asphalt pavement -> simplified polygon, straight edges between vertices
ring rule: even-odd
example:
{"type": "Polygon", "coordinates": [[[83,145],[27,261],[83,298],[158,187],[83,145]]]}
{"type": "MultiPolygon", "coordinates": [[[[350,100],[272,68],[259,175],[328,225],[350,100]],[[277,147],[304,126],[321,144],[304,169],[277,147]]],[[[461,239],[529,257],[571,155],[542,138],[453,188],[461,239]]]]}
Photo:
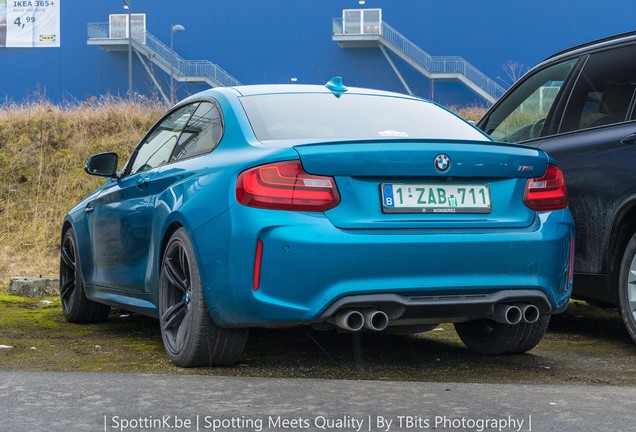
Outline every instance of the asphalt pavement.
{"type": "Polygon", "coordinates": [[[26,373],[0,372],[0,431],[14,432],[27,431],[122,431],[340,431],[344,432],[415,431],[601,431],[633,431],[636,423],[636,389],[629,387],[557,385],[459,384],[412,382],[282,379],[200,376],[30,372],[26,373]]]}

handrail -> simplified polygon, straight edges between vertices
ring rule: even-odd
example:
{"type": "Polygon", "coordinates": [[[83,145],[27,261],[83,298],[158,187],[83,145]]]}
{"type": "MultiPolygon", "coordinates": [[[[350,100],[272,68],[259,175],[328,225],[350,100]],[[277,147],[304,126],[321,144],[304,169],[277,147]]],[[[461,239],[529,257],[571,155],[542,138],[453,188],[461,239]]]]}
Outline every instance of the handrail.
{"type": "MultiPolygon", "coordinates": [[[[388,47],[392,48],[402,53],[431,74],[456,74],[461,75],[473,83],[482,90],[496,99],[503,95],[505,89],[474,66],[463,58],[459,56],[432,56],[411,41],[385,22],[382,22],[380,33],[377,36],[379,41],[388,47]]],[[[350,36],[352,33],[344,33],[343,28],[342,18],[334,18],[332,25],[334,35],[350,36]]]]}
{"type": "MultiPolygon", "coordinates": [[[[226,86],[237,86],[241,84],[238,80],[219,66],[207,60],[186,60],[149,32],[145,30],[137,31],[132,31],[132,42],[143,47],[152,53],[154,62],[158,60],[162,61],[168,66],[172,65],[176,76],[191,77],[200,77],[207,78],[226,86]]],[[[119,40],[124,43],[128,43],[128,38],[115,37],[111,37],[109,23],[88,23],[88,39],[98,39],[119,40]]]]}

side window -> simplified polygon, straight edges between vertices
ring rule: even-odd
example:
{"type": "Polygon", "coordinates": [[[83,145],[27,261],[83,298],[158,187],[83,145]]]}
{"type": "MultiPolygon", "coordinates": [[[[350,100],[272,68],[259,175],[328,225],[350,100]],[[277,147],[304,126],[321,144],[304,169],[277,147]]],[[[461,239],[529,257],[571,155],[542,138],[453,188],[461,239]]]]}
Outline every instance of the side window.
{"type": "Polygon", "coordinates": [[[202,102],[192,116],[184,129],[174,150],[170,159],[171,161],[184,159],[210,152],[217,146],[223,134],[223,127],[220,109],[217,103],[202,102]]]}
{"type": "Polygon", "coordinates": [[[567,105],[559,132],[566,132],[618,123],[625,121],[632,118],[633,102],[636,89],[636,46],[628,46],[591,55],[577,81],[567,105]]]}
{"type": "Polygon", "coordinates": [[[197,108],[199,104],[192,104],[181,108],[171,114],[158,125],[138,148],[130,169],[129,174],[140,172],[155,168],[164,164],[169,161],[171,155],[184,128],[197,108]]]}
{"type": "Polygon", "coordinates": [[[575,59],[548,67],[534,74],[527,79],[498,106],[489,116],[483,130],[498,141],[513,142],[521,142],[539,137],[544,125],[546,118],[556,99],[558,93],[577,60],[575,59]]]}

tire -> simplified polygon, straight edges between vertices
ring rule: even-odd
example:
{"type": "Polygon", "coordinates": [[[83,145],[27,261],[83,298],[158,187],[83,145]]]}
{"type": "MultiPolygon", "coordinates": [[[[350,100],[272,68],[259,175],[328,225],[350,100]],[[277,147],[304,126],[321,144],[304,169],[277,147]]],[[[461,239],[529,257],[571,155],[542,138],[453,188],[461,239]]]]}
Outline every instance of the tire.
{"type": "Polygon", "coordinates": [[[60,296],[62,305],[62,309],[67,321],[74,323],[89,323],[102,322],[107,320],[110,310],[110,306],[105,305],[91,301],[86,296],[84,288],[83,276],[78,258],[76,238],[72,227],[64,233],[61,244],[60,265],[60,296]]]}
{"type": "Polygon", "coordinates": [[[632,340],[636,343],[636,251],[636,233],[630,240],[623,254],[620,269],[618,284],[619,303],[620,311],[622,317],[626,328],[632,340]]]}
{"type": "Polygon", "coordinates": [[[159,299],[160,326],[164,346],[169,357],[177,366],[184,367],[217,366],[228,366],[237,362],[242,354],[248,335],[248,329],[232,329],[219,327],[213,322],[204,297],[197,262],[191,242],[185,230],[181,227],[170,237],[162,259],[159,299]]]}
{"type": "Polygon", "coordinates": [[[514,325],[510,325],[496,322],[492,320],[484,319],[477,320],[461,323],[455,323],[456,331],[466,347],[475,352],[486,355],[516,354],[526,352],[532,349],[540,342],[544,335],[549,323],[550,315],[542,315],[536,323],[522,323],[514,325]]]}

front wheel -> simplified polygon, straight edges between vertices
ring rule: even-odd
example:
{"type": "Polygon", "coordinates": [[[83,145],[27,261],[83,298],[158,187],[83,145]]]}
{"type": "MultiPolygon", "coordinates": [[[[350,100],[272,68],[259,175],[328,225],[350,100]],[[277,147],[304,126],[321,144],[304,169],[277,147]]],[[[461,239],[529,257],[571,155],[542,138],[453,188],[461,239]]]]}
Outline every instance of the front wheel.
{"type": "Polygon", "coordinates": [[[77,245],[76,237],[73,229],[69,228],[64,234],[62,239],[60,261],[60,294],[63,312],[68,322],[77,323],[88,323],[101,322],[107,320],[110,310],[109,306],[91,301],[86,296],[84,289],[84,285],[77,245]]]}
{"type": "Polygon", "coordinates": [[[636,344],[636,233],[630,240],[624,252],[620,269],[618,285],[620,311],[627,330],[632,339],[636,344]]]}
{"type": "Polygon", "coordinates": [[[159,307],[161,332],[164,346],[169,357],[177,366],[184,367],[215,366],[226,366],[234,364],[239,360],[245,345],[248,333],[246,329],[231,329],[219,327],[213,322],[204,299],[198,266],[193,248],[185,229],[180,228],[171,237],[167,245],[162,261],[160,281],[159,307]]]}
{"type": "Polygon", "coordinates": [[[516,354],[528,351],[535,347],[542,340],[549,323],[550,315],[542,315],[535,323],[521,323],[514,325],[505,324],[486,319],[481,319],[455,324],[456,331],[461,339],[468,348],[475,352],[486,355],[516,354]]]}

